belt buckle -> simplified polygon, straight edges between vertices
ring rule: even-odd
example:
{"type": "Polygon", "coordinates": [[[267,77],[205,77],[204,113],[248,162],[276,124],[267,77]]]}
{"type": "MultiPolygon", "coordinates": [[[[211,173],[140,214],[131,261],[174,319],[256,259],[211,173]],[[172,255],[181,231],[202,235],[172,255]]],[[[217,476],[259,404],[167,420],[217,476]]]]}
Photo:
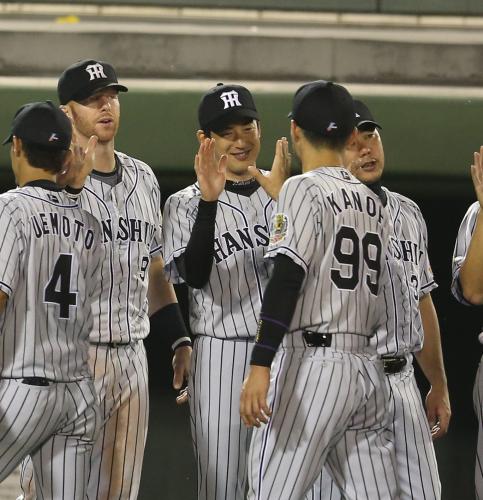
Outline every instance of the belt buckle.
{"type": "Polygon", "coordinates": [[[332,335],[330,334],[315,332],[304,330],[303,335],[305,341],[309,347],[331,347],[332,335]]]}

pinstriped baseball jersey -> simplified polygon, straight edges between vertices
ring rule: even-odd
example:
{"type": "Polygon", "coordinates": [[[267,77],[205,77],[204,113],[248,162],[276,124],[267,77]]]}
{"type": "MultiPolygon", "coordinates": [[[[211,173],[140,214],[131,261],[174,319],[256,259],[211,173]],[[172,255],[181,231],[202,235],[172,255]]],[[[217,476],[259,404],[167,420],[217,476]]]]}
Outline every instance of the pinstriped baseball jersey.
{"type": "Polygon", "coordinates": [[[98,221],[61,192],[37,186],[27,186],[10,191],[0,196],[0,225],[3,229],[0,245],[0,288],[10,296],[0,324],[0,377],[7,378],[41,377],[57,381],[73,381],[89,376],[87,364],[88,337],[93,321],[90,303],[98,295],[100,266],[105,254],[98,221]]]}
{"type": "MultiPolygon", "coordinates": [[[[269,238],[268,231],[273,201],[260,186],[251,196],[244,196],[226,190],[219,196],[215,227],[215,253],[213,266],[208,283],[201,289],[190,289],[190,323],[193,333],[211,336],[224,339],[237,338],[251,338],[256,334],[257,316],[261,306],[262,294],[268,279],[269,265],[263,258],[269,238]]],[[[174,259],[185,251],[197,213],[200,194],[198,186],[194,184],[169,197],[165,205],[163,223],[163,251],[168,279],[174,283],[180,283],[184,281],[178,272],[174,259]]]]}
{"type": "Polygon", "coordinates": [[[380,284],[387,272],[383,265],[389,236],[389,217],[378,196],[361,183],[344,168],[324,167],[289,179],[283,186],[272,220],[268,258],[283,253],[304,269],[306,275],[289,330],[294,331],[305,329],[327,333],[352,333],[370,336],[386,317],[380,293],[380,284]]]}
{"type": "Polygon", "coordinates": [[[148,305],[147,301],[148,273],[150,258],[160,253],[161,247],[160,241],[161,229],[160,192],[157,180],[149,166],[139,160],[130,157],[122,153],[115,152],[121,180],[113,185],[105,181],[105,175],[95,172],[89,176],[79,198],[80,205],[100,221],[103,233],[103,240],[107,245],[107,256],[102,265],[101,274],[102,293],[94,305],[94,325],[90,338],[92,343],[107,342],[119,342],[126,343],[147,337],[149,330],[148,305]]]}
{"type": "Polygon", "coordinates": [[[430,267],[427,249],[428,243],[426,224],[419,208],[413,201],[397,193],[384,189],[388,199],[387,208],[390,213],[392,230],[388,251],[387,265],[390,281],[384,289],[384,298],[387,310],[388,320],[378,331],[374,340],[377,344],[377,352],[382,355],[389,354],[400,355],[420,350],[423,342],[423,331],[419,307],[419,300],[437,287],[430,267]]]}
{"type": "Polygon", "coordinates": [[[465,259],[475,227],[480,208],[479,202],[474,202],[467,211],[462,221],[459,229],[453,254],[452,267],[452,293],[458,301],[466,305],[472,305],[464,299],[459,282],[459,275],[461,267],[465,259]]]}

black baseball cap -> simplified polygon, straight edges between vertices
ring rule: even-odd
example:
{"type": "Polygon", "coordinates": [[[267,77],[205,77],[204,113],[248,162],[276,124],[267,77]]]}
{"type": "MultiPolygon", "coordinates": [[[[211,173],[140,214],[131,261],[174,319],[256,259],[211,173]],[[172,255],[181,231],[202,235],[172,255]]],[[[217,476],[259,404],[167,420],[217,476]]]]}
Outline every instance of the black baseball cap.
{"type": "Polygon", "coordinates": [[[356,115],[356,125],[359,130],[360,128],[367,129],[372,129],[376,128],[383,129],[375,120],[371,112],[367,106],[363,102],[359,100],[354,100],[354,106],[356,115]]]}
{"type": "Polygon", "coordinates": [[[204,131],[221,129],[228,125],[235,120],[242,118],[260,119],[254,101],[254,100],[249,90],[243,86],[219,83],[215,87],[211,88],[202,98],[198,110],[198,116],[200,128],[204,131]]]}
{"type": "Polygon", "coordinates": [[[59,79],[57,88],[59,100],[61,104],[65,104],[72,100],[77,101],[81,101],[89,97],[97,91],[109,87],[114,88],[122,92],[127,92],[128,88],[118,83],[117,75],[112,65],[108,63],[91,59],[87,59],[76,63],[64,70],[59,79]]]}
{"type": "Polygon", "coordinates": [[[25,104],[17,111],[12,122],[11,133],[2,143],[4,145],[12,141],[13,135],[21,139],[46,149],[57,150],[68,150],[71,144],[72,132],[72,125],[65,113],[50,101],[25,104]]]}
{"type": "Polygon", "coordinates": [[[326,137],[348,137],[356,125],[354,103],[351,94],[342,86],[326,80],[318,80],[302,85],[296,92],[293,99],[292,110],[289,115],[302,129],[313,132],[326,137]]]}

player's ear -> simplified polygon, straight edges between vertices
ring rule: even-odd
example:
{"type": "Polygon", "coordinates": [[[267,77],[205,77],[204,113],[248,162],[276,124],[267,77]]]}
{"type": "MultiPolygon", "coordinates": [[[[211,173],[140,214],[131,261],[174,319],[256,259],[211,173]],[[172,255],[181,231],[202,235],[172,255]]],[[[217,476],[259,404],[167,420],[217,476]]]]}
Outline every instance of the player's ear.
{"type": "Polygon", "coordinates": [[[12,151],[15,156],[18,157],[20,156],[22,149],[22,143],[21,139],[15,136],[13,136],[12,139],[12,151]]]}
{"type": "Polygon", "coordinates": [[[261,124],[259,120],[256,120],[257,127],[258,131],[258,137],[261,138],[262,134],[261,135],[262,130],[261,128],[261,124]]]}
{"type": "Polygon", "coordinates": [[[300,129],[294,120],[291,120],[290,127],[291,138],[293,142],[298,142],[299,139],[301,134],[300,129]]]}

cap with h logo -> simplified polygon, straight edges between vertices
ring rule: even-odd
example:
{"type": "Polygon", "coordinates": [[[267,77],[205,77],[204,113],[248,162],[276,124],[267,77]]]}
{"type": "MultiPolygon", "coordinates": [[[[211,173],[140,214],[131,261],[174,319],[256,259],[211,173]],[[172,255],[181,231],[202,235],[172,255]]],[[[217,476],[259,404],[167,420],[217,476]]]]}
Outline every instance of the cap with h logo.
{"type": "Polygon", "coordinates": [[[89,97],[97,91],[109,87],[124,92],[128,91],[127,87],[118,83],[117,75],[112,65],[108,63],[90,59],[78,62],[68,67],[60,76],[57,87],[59,100],[61,104],[65,104],[72,100],[75,101],[81,101],[89,97]]]}
{"type": "Polygon", "coordinates": [[[343,86],[330,82],[321,80],[303,84],[296,92],[293,99],[292,110],[289,115],[302,129],[313,132],[326,137],[347,137],[356,125],[354,103],[351,95],[343,86]]]}
{"type": "Polygon", "coordinates": [[[229,125],[230,121],[245,118],[260,119],[252,96],[248,89],[239,85],[232,85],[219,83],[203,95],[198,110],[198,116],[200,128],[204,130],[214,130],[223,128],[223,126],[229,125]]]}
{"type": "Polygon", "coordinates": [[[72,132],[72,125],[67,115],[50,101],[44,102],[36,102],[23,105],[16,113],[12,122],[11,133],[3,142],[4,145],[12,141],[14,136],[40,147],[53,150],[68,150],[71,144],[72,132]]]}
{"type": "Polygon", "coordinates": [[[362,101],[358,100],[354,100],[354,106],[356,115],[356,128],[363,130],[373,130],[376,128],[383,129],[375,120],[371,112],[367,106],[362,101]]]}

